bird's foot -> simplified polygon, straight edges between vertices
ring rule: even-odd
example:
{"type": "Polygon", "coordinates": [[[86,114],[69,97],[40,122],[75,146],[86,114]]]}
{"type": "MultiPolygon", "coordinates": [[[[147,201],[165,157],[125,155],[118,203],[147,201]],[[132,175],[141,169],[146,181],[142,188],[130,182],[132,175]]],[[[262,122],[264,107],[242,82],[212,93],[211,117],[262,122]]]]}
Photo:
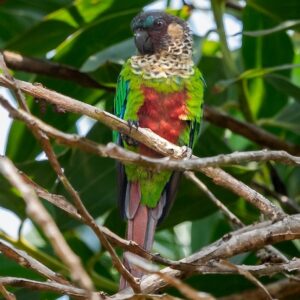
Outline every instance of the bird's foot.
{"type": "Polygon", "coordinates": [[[192,148],[191,148],[187,146],[182,146],[181,148],[183,152],[182,153],[182,158],[184,159],[188,159],[192,158],[193,153],[192,152],[192,148]]]}
{"type": "Polygon", "coordinates": [[[130,129],[130,132],[134,127],[134,129],[138,129],[139,125],[139,121],[135,120],[128,120],[127,122],[130,129]]]}
{"type": "MultiPolygon", "coordinates": [[[[129,136],[125,134],[122,134],[122,139],[128,144],[126,145],[133,146],[138,146],[139,144],[140,143],[129,136]]],[[[135,120],[128,120],[127,122],[130,129],[130,133],[132,129],[138,129],[139,125],[139,122],[135,120]]]]}

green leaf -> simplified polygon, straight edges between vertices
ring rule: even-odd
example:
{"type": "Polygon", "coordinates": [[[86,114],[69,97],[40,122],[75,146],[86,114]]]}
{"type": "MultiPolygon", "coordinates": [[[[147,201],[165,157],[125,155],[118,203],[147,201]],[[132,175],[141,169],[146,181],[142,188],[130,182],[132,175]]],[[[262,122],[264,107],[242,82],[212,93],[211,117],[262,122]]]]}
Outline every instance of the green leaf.
{"type": "Polygon", "coordinates": [[[44,21],[34,26],[24,34],[6,45],[8,49],[20,52],[27,55],[32,56],[45,57],[48,52],[56,48],[58,44],[64,41],[74,30],[74,28],[65,22],[57,20],[44,20],[44,21]]]}
{"type": "Polygon", "coordinates": [[[4,1],[0,6],[0,48],[4,48],[8,42],[17,39],[23,35],[29,29],[40,21],[41,21],[44,16],[61,7],[70,3],[71,3],[71,0],[46,0],[42,1],[38,0],[33,0],[29,1],[23,0],[16,0],[12,1],[4,1]]]}
{"type": "Polygon", "coordinates": [[[225,234],[230,231],[230,227],[228,224],[227,220],[225,220],[223,215],[219,212],[216,212],[208,216],[199,220],[192,222],[191,237],[191,249],[193,253],[197,251],[203,247],[215,241],[221,237],[225,234]],[[209,228],[209,230],[206,229],[209,228]]]}
{"type": "Polygon", "coordinates": [[[0,206],[5,208],[13,212],[18,215],[21,219],[25,219],[26,218],[25,209],[25,204],[22,198],[17,190],[11,186],[11,184],[2,176],[0,176],[0,206]]]}
{"type": "Polygon", "coordinates": [[[130,28],[130,23],[133,17],[140,11],[142,6],[149,2],[147,0],[137,1],[138,0],[121,2],[114,0],[108,12],[107,10],[105,16],[99,16],[90,23],[87,24],[76,31],[63,43],[58,47],[56,49],[55,60],[80,68],[89,57],[121,41],[133,37],[130,28]],[[116,26],[116,24],[124,24],[121,26],[116,26]]]}
{"type": "Polygon", "coordinates": [[[287,129],[293,132],[298,135],[300,135],[300,103],[297,102],[285,107],[275,118],[273,121],[269,121],[274,125],[287,129]]]}
{"type": "Polygon", "coordinates": [[[270,74],[264,77],[270,83],[271,83],[274,88],[279,91],[294,98],[296,101],[300,102],[300,87],[299,87],[291,82],[290,80],[283,76],[275,74],[270,74]]]}
{"type": "MultiPolygon", "coordinates": [[[[289,77],[291,68],[300,67],[292,64],[293,60],[293,46],[289,36],[284,32],[276,32],[271,35],[255,37],[243,36],[242,43],[242,53],[244,64],[246,70],[240,75],[240,79],[247,79],[248,83],[243,85],[249,89],[245,91],[248,96],[251,109],[255,117],[270,117],[277,113],[287,103],[287,96],[278,94],[276,90],[268,83],[263,80],[262,76],[272,72],[278,72],[283,76],[289,77]]],[[[243,31],[250,31],[263,30],[278,25],[273,19],[252,8],[248,3],[243,13],[243,31]]]]}
{"type": "Polygon", "coordinates": [[[27,268],[22,267],[21,265],[14,261],[9,259],[2,253],[0,255],[0,262],[1,266],[0,271],[0,276],[1,276],[24,277],[36,280],[40,280],[43,278],[35,272],[27,268]]]}
{"type": "Polygon", "coordinates": [[[290,0],[286,1],[278,0],[248,0],[246,4],[250,6],[253,8],[266,16],[272,18],[277,21],[284,20],[292,20],[299,19],[300,3],[298,0],[290,0]]]}
{"type": "Polygon", "coordinates": [[[135,48],[133,38],[131,38],[126,40],[102,50],[99,52],[94,54],[87,59],[81,68],[82,73],[83,72],[92,72],[96,70],[108,61],[113,62],[117,62],[118,64],[121,60],[125,60],[132,55],[136,51],[135,48]]]}
{"type": "MultiPolygon", "coordinates": [[[[56,174],[52,170],[47,161],[34,161],[30,162],[17,164],[17,167],[31,178],[31,179],[47,189],[51,189],[52,186],[56,178],[56,174]],[[47,176],[44,175],[47,174],[47,176]]],[[[13,187],[0,175],[0,206],[4,207],[11,210],[15,213],[22,219],[26,218],[24,200],[20,196],[18,191],[13,187]]]]}

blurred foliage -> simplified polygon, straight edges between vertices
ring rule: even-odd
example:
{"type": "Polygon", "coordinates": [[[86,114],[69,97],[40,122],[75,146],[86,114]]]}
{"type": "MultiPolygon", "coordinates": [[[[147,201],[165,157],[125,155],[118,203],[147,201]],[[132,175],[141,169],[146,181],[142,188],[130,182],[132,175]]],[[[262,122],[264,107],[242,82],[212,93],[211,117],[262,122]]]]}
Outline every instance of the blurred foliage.
{"type": "MultiPolygon", "coordinates": [[[[239,34],[240,44],[230,52],[231,64],[235,65],[236,75],[228,72],[228,62],[223,59],[220,42],[211,39],[211,35],[195,36],[195,58],[204,75],[207,85],[205,97],[206,104],[214,106],[236,118],[246,121],[245,106],[249,110],[253,122],[283,139],[300,145],[300,0],[249,0],[235,2],[240,5],[247,4],[240,10],[226,9],[226,18],[231,18],[242,27],[239,34]]],[[[131,19],[147,5],[153,2],[148,0],[73,0],[9,0],[0,2],[0,48],[18,52],[22,54],[69,65],[85,72],[104,85],[114,87],[123,61],[135,53],[129,26],[131,19]]],[[[158,231],[154,250],[173,259],[178,259],[214,241],[231,230],[227,221],[212,203],[192,184],[183,179],[180,185],[177,199],[169,216],[158,231]],[[183,233],[187,238],[181,239],[183,233]]],[[[116,180],[115,161],[98,157],[80,151],[54,146],[67,176],[78,191],[88,209],[97,220],[122,236],[126,227],[116,210],[116,180]]],[[[47,206],[72,248],[81,257],[98,288],[110,293],[115,291],[119,275],[112,269],[109,256],[105,253],[92,233],[60,210],[47,206]]],[[[6,155],[16,162],[18,167],[48,191],[68,196],[46,160],[40,160],[41,148],[26,127],[19,122],[13,122],[9,133],[6,155]]],[[[196,146],[195,153],[200,156],[209,156],[236,151],[260,149],[258,145],[223,128],[203,123],[201,136],[196,146]]],[[[87,136],[102,144],[111,141],[111,131],[103,125],[70,113],[58,113],[49,105],[43,114],[39,103],[28,97],[32,112],[43,120],[64,131],[73,133],[88,124],[87,136]]],[[[58,79],[18,72],[13,75],[24,80],[41,83],[49,88],[96,106],[100,106],[111,112],[114,95],[104,90],[86,88],[74,83],[58,79]]],[[[239,291],[252,286],[239,276],[199,276],[188,280],[191,285],[219,296],[239,291]]],[[[257,220],[258,212],[236,196],[222,188],[216,186],[204,176],[200,176],[217,197],[222,201],[247,224],[257,220]]],[[[270,190],[274,189],[267,164],[253,164],[228,168],[229,172],[249,185],[256,181],[270,190]]],[[[57,260],[42,233],[33,227],[32,233],[27,236],[28,243],[35,245],[37,239],[42,240],[42,244],[36,245],[32,255],[38,257],[43,254],[42,261],[57,271],[63,270],[62,263],[57,260]]],[[[16,213],[22,220],[26,218],[23,201],[4,179],[0,177],[0,205],[16,213]]],[[[300,202],[300,171],[293,168],[274,166],[290,197],[300,202]]],[[[15,276],[38,277],[0,255],[0,275],[15,276]]],[[[19,290],[15,291],[19,299],[55,299],[57,295],[19,290]]],[[[281,250],[292,257],[300,254],[297,244],[290,242],[280,245],[281,250]]],[[[238,257],[240,263],[257,263],[255,255],[248,254],[238,257]]],[[[183,9],[171,12],[187,17],[187,9],[183,9]]],[[[203,9],[196,6],[190,13],[195,16],[203,9]]],[[[201,19],[194,19],[193,27],[201,26],[201,19]]],[[[212,14],[210,7],[201,13],[212,14]]]]}

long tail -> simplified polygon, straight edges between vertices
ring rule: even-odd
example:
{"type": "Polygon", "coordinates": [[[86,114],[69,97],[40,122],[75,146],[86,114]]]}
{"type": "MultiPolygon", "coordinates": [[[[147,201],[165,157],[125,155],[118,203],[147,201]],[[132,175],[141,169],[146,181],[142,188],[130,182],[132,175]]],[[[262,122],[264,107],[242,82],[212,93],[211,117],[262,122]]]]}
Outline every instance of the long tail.
{"type": "MultiPolygon", "coordinates": [[[[137,243],[146,250],[150,251],[152,248],[154,237],[155,229],[159,220],[162,217],[165,205],[166,205],[166,193],[163,193],[160,200],[158,204],[155,208],[150,208],[140,203],[141,196],[139,183],[135,182],[132,182],[127,184],[126,196],[124,210],[125,208],[125,216],[128,221],[127,230],[127,240],[131,240],[137,243]]],[[[131,264],[130,263],[127,258],[128,252],[124,253],[123,261],[125,266],[130,272],[134,276],[140,278],[143,276],[143,272],[131,264]]],[[[121,277],[120,282],[120,290],[127,287],[127,283],[123,277],[121,277]]]]}

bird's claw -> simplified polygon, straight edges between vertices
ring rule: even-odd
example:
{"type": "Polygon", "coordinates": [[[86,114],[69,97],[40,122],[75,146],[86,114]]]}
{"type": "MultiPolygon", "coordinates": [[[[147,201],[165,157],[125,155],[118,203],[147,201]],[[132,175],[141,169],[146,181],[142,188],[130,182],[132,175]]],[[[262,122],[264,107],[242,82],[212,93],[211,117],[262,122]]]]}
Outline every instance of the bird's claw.
{"type": "Polygon", "coordinates": [[[182,151],[182,157],[185,159],[189,159],[191,158],[193,154],[192,152],[192,148],[191,148],[187,146],[183,146],[181,147],[182,151]]]}
{"type": "MultiPolygon", "coordinates": [[[[122,139],[128,144],[126,145],[133,146],[138,146],[139,143],[135,140],[129,136],[125,134],[122,134],[122,139]]],[[[130,133],[133,128],[138,129],[139,125],[139,122],[136,120],[129,120],[127,121],[130,131],[130,133]]]]}
{"type": "Polygon", "coordinates": [[[138,129],[139,125],[139,121],[135,120],[128,120],[127,122],[131,132],[132,128],[138,129]]]}

